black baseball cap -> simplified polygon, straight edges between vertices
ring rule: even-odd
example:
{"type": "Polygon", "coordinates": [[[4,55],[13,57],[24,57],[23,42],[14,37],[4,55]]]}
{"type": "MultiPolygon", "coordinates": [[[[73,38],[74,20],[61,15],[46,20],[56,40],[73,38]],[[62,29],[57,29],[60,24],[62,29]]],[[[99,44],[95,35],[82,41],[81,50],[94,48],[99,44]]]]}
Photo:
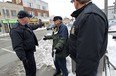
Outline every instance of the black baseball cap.
{"type": "Polygon", "coordinates": [[[33,16],[26,11],[24,10],[22,10],[18,12],[17,17],[20,18],[28,17],[31,18],[33,16]]]}
{"type": "Polygon", "coordinates": [[[53,21],[60,20],[62,20],[62,17],[60,16],[55,16],[53,19],[53,21]]]}

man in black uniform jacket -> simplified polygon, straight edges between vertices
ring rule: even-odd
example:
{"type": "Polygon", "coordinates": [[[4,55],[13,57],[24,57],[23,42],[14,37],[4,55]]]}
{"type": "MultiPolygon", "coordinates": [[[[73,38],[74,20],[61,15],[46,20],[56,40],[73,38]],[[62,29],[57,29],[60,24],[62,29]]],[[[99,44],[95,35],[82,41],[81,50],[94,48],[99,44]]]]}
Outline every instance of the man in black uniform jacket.
{"type": "Polygon", "coordinates": [[[96,5],[91,2],[91,0],[72,0],[70,1],[74,3],[74,6],[76,10],[70,15],[73,17],[75,17],[75,20],[72,27],[71,28],[69,40],[69,48],[70,56],[76,63],[76,76],[96,76],[97,72],[98,64],[99,66],[99,61],[105,53],[106,51],[107,46],[108,30],[108,21],[106,16],[103,12],[103,11],[99,9],[96,5]]]}
{"type": "Polygon", "coordinates": [[[17,16],[18,16],[18,23],[16,23],[13,27],[10,32],[10,35],[12,43],[13,49],[16,53],[16,54],[18,57],[23,63],[25,69],[26,75],[27,76],[36,76],[36,64],[34,56],[34,52],[36,51],[35,45],[38,45],[38,42],[36,37],[34,33],[33,34],[33,30],[37,29],[40,25],[39,24],[33,25],[28,25],[29,19],[29,18],[33,16],[31,15],[27,12],[22,10],[20,11],[19,12],[17,16]]]}

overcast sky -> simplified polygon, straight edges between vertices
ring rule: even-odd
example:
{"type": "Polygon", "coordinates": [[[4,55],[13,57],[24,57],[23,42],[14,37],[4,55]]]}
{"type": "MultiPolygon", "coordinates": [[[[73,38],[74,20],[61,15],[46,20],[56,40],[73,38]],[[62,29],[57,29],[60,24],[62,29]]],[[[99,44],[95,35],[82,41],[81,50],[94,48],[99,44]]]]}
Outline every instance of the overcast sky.
{"type": "MultiPolygon", "coordinates": [[[[64,17],[70,17],[70,14],[75,10],[74,5],[75,4],[70,3],[70,0],[42,0],[44,1],[48,3],[48,4],[50,15],[58,15],[64,17]]],[[[104,7],[104,0],[92,0],[92,2],[96,4],[99,8],[103,9],[104,7]]],[[[116,0],[108,0],[108,5],[110,6],[114,4],[112,3],[116,0]]],[[[0,0],[0,1],[4,1],[2,0],[0,0]]],[[[5,1],[7,0],[4,0],[5,1]]]]}
{"type": "MultiPolygon", "coordinates": [[[[42,0],[48,3],[49,7],[50,15],[60,15],[64,17],[70,17],[70,14],[75,10],[74,5],[75,4],[70,3],[70,0],[42,0]]],[[[92,0],[92,2],[96,4],[99,8],[103,9],[104,7],[104,0],[92,0]]],[[[108,0],[108,5],[110,6],[114,4],[112,3],[116,0],[108,0]]]]}

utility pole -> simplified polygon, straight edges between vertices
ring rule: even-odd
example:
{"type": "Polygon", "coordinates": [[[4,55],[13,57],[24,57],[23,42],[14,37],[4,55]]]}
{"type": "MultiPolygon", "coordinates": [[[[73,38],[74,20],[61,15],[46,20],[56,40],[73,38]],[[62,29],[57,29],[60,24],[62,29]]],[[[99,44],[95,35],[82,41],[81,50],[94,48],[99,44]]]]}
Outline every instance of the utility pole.
{"type": "Polygon", "coordinates": [[[116,13],[116,0],[115,0],[114,5],[114,16],[116,13]]]}
{"type": "MultiPolygon", "coordinates": [[[[104,11],[107,17],[108,17],[108,0],[104,0],[104,11]]],[[[116,0],[115,0],[115,1],[116,1],[116,0]]]]}

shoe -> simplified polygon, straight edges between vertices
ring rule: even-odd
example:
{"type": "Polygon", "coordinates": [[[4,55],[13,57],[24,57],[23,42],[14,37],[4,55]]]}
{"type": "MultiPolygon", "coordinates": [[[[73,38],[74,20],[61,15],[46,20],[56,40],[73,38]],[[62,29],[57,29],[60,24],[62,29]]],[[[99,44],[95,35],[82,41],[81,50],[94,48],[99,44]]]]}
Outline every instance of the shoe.
{"type": "Polygon", "coordinates": [[[61,71],[57,71],[52,75],[55,76],[62,74],[61,73],[61,71]]]}

